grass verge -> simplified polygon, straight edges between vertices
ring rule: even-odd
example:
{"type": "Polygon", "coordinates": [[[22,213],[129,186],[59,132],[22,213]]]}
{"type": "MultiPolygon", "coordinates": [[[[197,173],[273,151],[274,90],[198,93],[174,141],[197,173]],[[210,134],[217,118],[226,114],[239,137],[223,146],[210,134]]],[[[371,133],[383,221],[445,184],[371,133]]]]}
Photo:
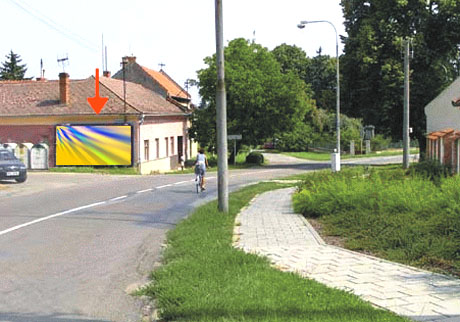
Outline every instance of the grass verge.
{"type": "MultiPolygon", "coordinates": [[[[330,160],[330,153],[316,152],[282,152],[282,154],[298,158],[316,161],[326,161],[330,160]]],[[[353,156],[346,154],[341,155],[341,159],[367,158],[368,157],[380,157],[389,156],[402,155],[402,150],[386,150],[368,154],[358,155],[353,156]]],[[[414,154],[420,153],[418,149],[411,149],[409,153],[414,154]]]]}
{"type": "Polygon", "coordinates": [[[95,173],[99,174],[122,175],[138,175],[139,173],[137,169],[132,167],[118,167],[120,168],[112,167],[104,168],[84,167],[57,167],[53,168],[49,168],[49,172],[64,173],[95,173]]]}
{"type": "Polygon", "coordinates": [[[232,239],[235,216],[258,193],[286,186],[272,183],[264,183],[247,187],[230,195],[229,202],[229,214],[224,214],[217,212],[217,202],[211,202],[199,208],[189,217],[178,224],[176,228],[168,233],[167,246],[164,253],[163,265],[152,273],[153,283],[140,293],[156,298],[161,318],[166,321],[355,321],[408,321],[389,312],[376,309],[356,296],[334,289],[329,288],[312,280],[304,279],[293,273],[284,273],[271,267],[267,259],[232,248],[232,239]]]}
{"type": "Polygon", "coordinates": [[[391,166],[366,169],[361,167],[345,168],[336,174],[329,171],[317,172],[305,177],[299,193],[294,196],[294,207],[296,211],[302,213],[307,217],[319,218],[326,234],[345,238],[345,247],[355,250],[370,252],[375,255],[389,260],[460,276],[460,176],[431,180],[416,174],[406,172],[400,167],[391,166]]]}

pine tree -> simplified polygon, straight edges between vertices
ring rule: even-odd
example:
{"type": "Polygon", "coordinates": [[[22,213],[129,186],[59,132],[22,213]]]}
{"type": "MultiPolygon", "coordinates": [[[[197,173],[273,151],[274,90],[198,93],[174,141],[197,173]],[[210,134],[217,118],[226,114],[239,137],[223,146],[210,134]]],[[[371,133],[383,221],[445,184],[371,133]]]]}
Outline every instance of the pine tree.
{"type": "Polygon", "coordinates": [[[2,63],[2,67],[0,67],[0,80],[23,80],[25,73],[27,69],[25,64],[21,65],[19,64],[22,60],[18,54],[16,54],[11,50],[9,55],[6,55],[6,61],[2,63]]]}

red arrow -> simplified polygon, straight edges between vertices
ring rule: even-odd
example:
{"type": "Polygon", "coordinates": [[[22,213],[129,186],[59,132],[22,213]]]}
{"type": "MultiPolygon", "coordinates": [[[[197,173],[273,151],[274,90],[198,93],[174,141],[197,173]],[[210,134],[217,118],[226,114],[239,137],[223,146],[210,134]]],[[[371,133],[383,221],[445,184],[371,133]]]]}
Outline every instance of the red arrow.
{"type": "Polygon", "coordinates": [[[90,105],[96,113],[97,114],[99,114],[104,106],[108,100],[108,97],[100,97],[99,94],[99,70],[100,69],[96,68],[95,85],[95,97],[88,97],[87,100],[90,105]]]}

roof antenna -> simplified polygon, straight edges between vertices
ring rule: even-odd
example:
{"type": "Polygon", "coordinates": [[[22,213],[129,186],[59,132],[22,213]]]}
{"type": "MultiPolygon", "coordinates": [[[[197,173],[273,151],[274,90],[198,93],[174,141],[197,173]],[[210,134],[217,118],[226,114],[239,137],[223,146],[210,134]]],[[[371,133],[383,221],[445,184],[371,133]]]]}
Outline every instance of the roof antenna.
{"type": "Polygon", "coordinates": [[[102,50],[102,68],[103,72],[105,70],[104,63],[104,37],[102,32],[102,48],[101,46],[102,50]]]}
{"type": "Polygon", "coordinates": [[[44,77],[43,61],[44,60],[40,59],[40,78],[43,79],[44,77]]]}
{"type": "Polygon", "coordinates": [[[158,65],[160,66],[160,71],[162,71],[164,66],[167,66],[163,63],[159,63],[158,65]]]}
{"type": "Polygon", "coordinates": [[[69,64],[68,59],[69,61],[68,56],[68,55],[67,53],[65,58],[63,58],[57,59],[58,64],[61,64],[62,66],[63,71],[65,74],[65,68],[66,64],[68,66],[69,64]]]}
{"type": "Polygon", "coordinates": [[[107,64],[107,46],[105,46],[105,69],[104,70],[105,72],[108,71],[107,64]]]}

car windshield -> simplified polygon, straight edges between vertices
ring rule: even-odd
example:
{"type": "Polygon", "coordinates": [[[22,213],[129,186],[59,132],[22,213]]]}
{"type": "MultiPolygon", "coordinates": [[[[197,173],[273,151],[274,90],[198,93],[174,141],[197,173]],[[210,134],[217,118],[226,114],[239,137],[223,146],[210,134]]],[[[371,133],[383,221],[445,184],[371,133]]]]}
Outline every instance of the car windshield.
{"type": "Polygon", "coordinates": [[[0,151],[0,161],[14,160],[16,159],[13,154],[9,151],[0,151]]]}

